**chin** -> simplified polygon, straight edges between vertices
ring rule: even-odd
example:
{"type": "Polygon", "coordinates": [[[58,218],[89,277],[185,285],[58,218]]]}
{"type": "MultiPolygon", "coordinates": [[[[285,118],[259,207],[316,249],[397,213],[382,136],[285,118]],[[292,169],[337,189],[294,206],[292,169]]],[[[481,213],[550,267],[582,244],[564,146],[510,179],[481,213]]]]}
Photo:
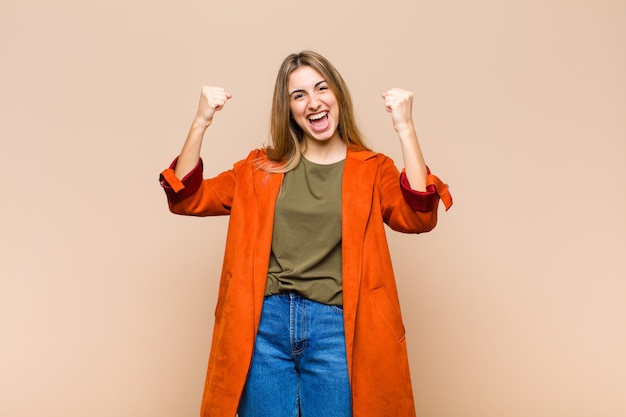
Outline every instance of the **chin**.
{"type": "Polygon", "coordinates": [[[332,132],[328,132],[320,134],[314,134],[312,133],[308,135],[309,137],[315,141],[320,142],[326,142],[330,141],[336,137],[340,140],[340,136],[337,134],[337,130],[332,132]]]}

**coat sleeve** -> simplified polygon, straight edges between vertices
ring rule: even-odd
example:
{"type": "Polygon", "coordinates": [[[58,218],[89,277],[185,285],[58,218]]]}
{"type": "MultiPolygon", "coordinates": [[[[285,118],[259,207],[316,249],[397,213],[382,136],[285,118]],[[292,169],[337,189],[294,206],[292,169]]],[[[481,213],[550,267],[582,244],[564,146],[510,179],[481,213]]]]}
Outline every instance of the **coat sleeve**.
{"type": "Polygon", "coordinates": [[[436,226],[438,205],[440,198],[444,203],[447,209],[452,205],[452,199],[448,191],[448,187],[429,171],[427,179],[427,191],[422,192],[411,189],[404,172],[400,173],[390,158],[383,157],[380,167],[380,199],[382,215],[386,224],[394,230],[407,233],[420,233],[432,230],[436,226]]]}
{"type": "Polygon", "coordinates": [[[443,183],[437,176],[431,174],[430,170],[427,166],[428,174],[426,179],[427,187],[425,192],[413,190],[410,186],[404,170],[400,175],[400,186],[404,197],[407,203],[416,211],[427,212],[433,209],[436,206],[438,198],[442,200],[447,212],[453,203],[452,197],[449,191],[448,185],[443,183]]]}
{"type": "Polygon", "coordinates": [[[176,158],[168,168],[161,173],[159,179],[167,197],[170,211],[176,214],[196,216],[205,216],[226,215],[230,214],[236,181],[235,169],[228,170],[213,178],[203,180],[203,164],[201,159],[193,170],[182,179],[178,179],[173,172],[177,162],[176,158]]]}

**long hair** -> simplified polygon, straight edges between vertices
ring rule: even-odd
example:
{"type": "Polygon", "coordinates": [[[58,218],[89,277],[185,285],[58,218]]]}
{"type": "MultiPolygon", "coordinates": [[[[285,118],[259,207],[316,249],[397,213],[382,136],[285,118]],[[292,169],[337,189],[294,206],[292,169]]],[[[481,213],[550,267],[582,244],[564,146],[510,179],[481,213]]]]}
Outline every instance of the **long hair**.
{"type": "Polygon", "coordinates": [[[314,51],[304,51],[288,55],[281,65],[277,76],[273,96],[270,124],[270,136],[271,144],[265,148],[268,159],[273,162],[263,167],[264,170],[271,172],[286,172],[295,168],[298,164],[306,144],[302,130],[291,116],[288,87],[289,77],[297,69],[303,66],[309,66],[321,74],[337,98],[339,110],[339,120],[338,131],[341,138],[349,147],[364,150],[369,149],[366,145],[363,137],[357,125],[354,113],[352,100],[347,85],[335,67],[324,57],[314,51]]]}

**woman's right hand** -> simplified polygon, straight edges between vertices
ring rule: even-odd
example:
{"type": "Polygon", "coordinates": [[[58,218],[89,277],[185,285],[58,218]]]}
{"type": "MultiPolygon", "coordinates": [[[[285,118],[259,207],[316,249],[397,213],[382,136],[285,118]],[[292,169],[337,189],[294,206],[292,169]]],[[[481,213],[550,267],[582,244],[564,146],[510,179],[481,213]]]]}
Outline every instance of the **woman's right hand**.
{"type": "Polygon", "coordinates": [[[221,110],[225,104],[232,96],[231,94],[226,92],[223,88],[212,86],[204,86],[202,89],[196,116],[196,121],[202,125],[209,126],[212,122],[215,112],[221,110]]]}

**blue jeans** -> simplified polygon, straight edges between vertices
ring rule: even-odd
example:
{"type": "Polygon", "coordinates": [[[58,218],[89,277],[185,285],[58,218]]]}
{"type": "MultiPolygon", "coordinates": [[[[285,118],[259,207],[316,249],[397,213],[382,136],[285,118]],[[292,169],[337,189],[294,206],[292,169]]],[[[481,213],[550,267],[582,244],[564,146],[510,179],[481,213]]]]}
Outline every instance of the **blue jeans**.
{"type": "Polygon", "coordinates": [[[346,362],[345,339],[342,308],[323,304],[308,300],[293,292],[265,297],[263,308],[252,360],[246,384],[240,401],[238,413],[239,417],[351,417],[351,395],[346,362]]]}

